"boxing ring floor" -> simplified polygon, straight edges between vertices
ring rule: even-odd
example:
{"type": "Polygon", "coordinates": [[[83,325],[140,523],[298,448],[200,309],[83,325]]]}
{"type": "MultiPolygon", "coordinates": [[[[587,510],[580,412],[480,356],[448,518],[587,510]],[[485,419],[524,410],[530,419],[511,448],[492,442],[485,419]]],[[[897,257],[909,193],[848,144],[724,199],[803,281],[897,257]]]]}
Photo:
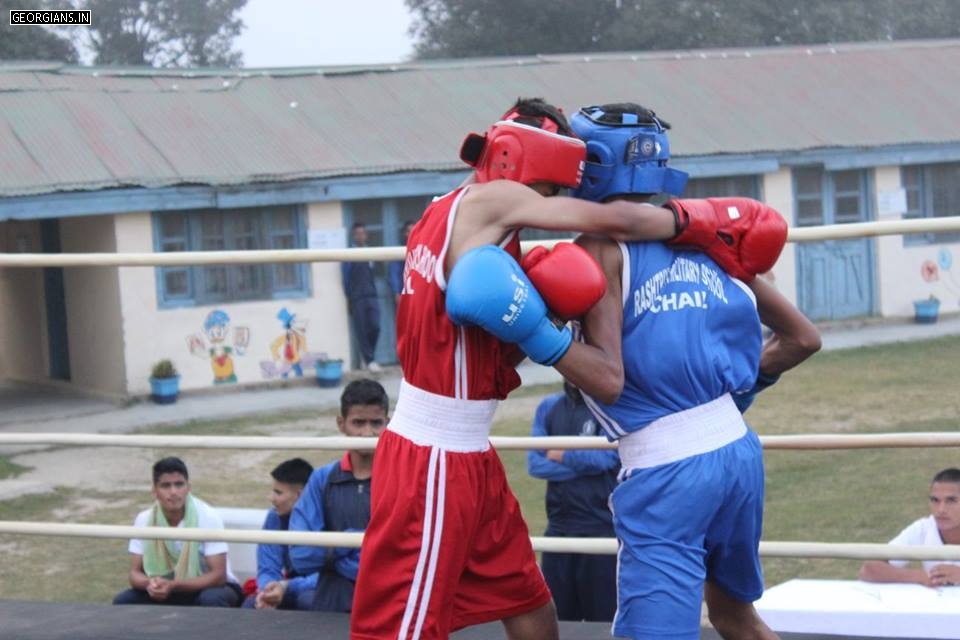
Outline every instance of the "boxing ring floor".
{"type": "MultiPolygon", "coordinates": [[[[252,610],[159,606],[116,606],[105,604],[30,602],[0,599],[0,640],[172,640],[207,640],[211,638],[227,638],[234,640],[334,640],[348,639],[348,618],[346,614],[284,611],[265,612],[252,610]]],[[[561,640],[611,640],[609,623],[560,622],[560,636],[561,640]]],[[[450,636],[455,640],[497,640],[505,637],[501,623],[492,623],[466,628],[450,636]]],[[[784,633],[783,640],[874,640],[863,636],[842,636],[784,633]]],[[[710,629],[704,629],[703,640],[719,640],[719,636],[710,629]]]]}

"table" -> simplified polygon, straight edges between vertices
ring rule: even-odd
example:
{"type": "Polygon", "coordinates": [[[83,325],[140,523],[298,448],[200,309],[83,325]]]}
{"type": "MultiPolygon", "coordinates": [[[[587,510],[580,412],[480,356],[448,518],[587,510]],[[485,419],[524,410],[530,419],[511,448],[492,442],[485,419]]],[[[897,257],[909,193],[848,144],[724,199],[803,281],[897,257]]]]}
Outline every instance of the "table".
{"type": "Polygon", "coordinates": [[[755,603],[759,614],[773,630],[785,632],[826,633],[840,636],[867,635],[881,638],[900,637],[948,639],[960,638],[960,586],[934,589],[912,584],[881,584],[855,581],[794,579],[766,590],[761,599],[755,603]]]}

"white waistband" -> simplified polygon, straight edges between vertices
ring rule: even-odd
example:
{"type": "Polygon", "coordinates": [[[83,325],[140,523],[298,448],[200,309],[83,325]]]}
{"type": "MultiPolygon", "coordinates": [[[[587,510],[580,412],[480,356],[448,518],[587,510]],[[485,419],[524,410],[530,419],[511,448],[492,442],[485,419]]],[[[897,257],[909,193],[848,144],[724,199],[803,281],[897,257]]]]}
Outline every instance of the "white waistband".
{"type": "Polygon", "coordinates": [[[490,429],[499,400],[467,400],[438,395],[418,388],[402,379],[395,411],[387,428],[421,446],[433,446],[450,451],[463,452],[486,451],[490,446],[489,441],[490,429]]]}
{"type": "Polygon", "coordinates": [[[741,415],[729,393],[715,400],[693,408],[663,417],[638,430],[619,439],[619,453],[624,471],[634,468],[648,468],[677,461],[689,457],[718,449],[744,436],[748,430],[741,415]]]}

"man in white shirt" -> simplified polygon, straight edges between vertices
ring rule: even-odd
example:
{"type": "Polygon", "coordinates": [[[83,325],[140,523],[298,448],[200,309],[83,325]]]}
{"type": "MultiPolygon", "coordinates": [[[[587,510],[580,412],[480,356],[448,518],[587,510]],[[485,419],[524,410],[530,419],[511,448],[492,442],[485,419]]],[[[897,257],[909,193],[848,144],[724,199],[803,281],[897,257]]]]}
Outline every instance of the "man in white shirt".
{"type": "MultiPolygon", "coordinates": [[[[893,545],[937,546],[960,544],[960,468],[946,468],[934,476],[930,489],[929,500],[931,515],[915,521],[889,542],[893,545]]],[[[924,561],[921,568],[909,567],[909,562],[904,560],[885,561],[875,560],[865,562],[860,571],[860,579],[868,582],[899,583],[915,583],[934,588],[943,586],[960,585],[960,561],[946,561],[938,560],[924,561]]]]}
{"type": "MultiPolygon", "coordinates": [[[[228,607],[237,606],[241,599],[241,587],[231,572],[227,557],[228,545],[223,542],[182,541],[149,539],[131,539],[128,546],[131,562],[128,576],[131,588],[119,593],[113,600],[113,604],[161,604],[228,607]]],[[[211,529],[224,529],[223,521],[210,505],[191,495],[188,471],[184,462],[177,457],[166,457],[153,465],[153,485],[154,505],[138,514],[134,527],[158,526],[211,529]]]]}

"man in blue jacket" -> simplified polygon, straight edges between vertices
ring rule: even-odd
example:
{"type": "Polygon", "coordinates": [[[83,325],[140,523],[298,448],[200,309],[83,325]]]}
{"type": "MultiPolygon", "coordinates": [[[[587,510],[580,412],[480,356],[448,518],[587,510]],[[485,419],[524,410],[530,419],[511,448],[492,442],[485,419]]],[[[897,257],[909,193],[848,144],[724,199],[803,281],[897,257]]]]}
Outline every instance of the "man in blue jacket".
{"type": "MultiPolygon", "coordinates": [[[[380,313],[379,300],[376,287],[373,262],[368,261],[342,262],[341,267],[342,282],[347,301],[353,330],[364,365],[372,372],[379,372],[381,368],[375,359],[375,350],[380,332],[380,313]]],[[[351,234],[353,247],[366,247],[368,240],[367,228],[362,222],[353,223],[351,234]]]]}
{"type": "MultiPolygon", "coordinates": [[[[363,531],[370,520],[370,487],[372,472],[373,450],[348,450],[341,459],[314,470],[303,493],[294,507],[290,522],[290,531],[363,531]]],[[[354,588],[358,570],[360,548],[334,548],[296,545],[289,548],[294,570],[303,575],[318,573],[314,600],[311,606],[312,610],[347,612],[351,611],[354,588]]],[[[374,380],[362,379],[350,382],[342,392],[340,414],[337,418],[338,429],[347,437],[379,437],[388,422],[389,400],[384,388],[374,380]]]]}
{"type": "MultiPolygon", "coordinates": [[[[288,545],[276,544],[257,544],[257,562],[256,593],[247,597],[243,604],[243,608],[309,610],[312,604],[317,581],[317,574],[301,575],[292,566],[288,545]]],[[[268,511],[262,529],[272,531],[288,531],[292,511],[313,470],[312,465],[300,458],[292,458],[281,463],[271,471],[273,482],[271,497],[272,508],[268,511]]]]}
{"type": "MultiPolygon", "coordinates": [[[[399,306],[400,297],[404,288],[403,275],[405,260],[399,260],[388,263],[388,277],[391,289],[394,295],[395,307],[399,306]]],[[[412,221],[406,221],[401,228],[401,243],[405,247],[414,222],[412,221]]]]}
{"type": "MultiPolygon", "coordinates": [[[[614,537],[612,518],[608,505],[608,497],[616,486],[620,462],[616,450],[569,450],[552,449],[528,451],[528,471],[531,476],[547,480],[546,503],[548,522],[545,535],[561,537],[614,537]]],[[[560,620],[612,621],[616,608],[616,556],[600,555],[543,552],[542,557],[542,571],[552,593],[560,620]]],[[[600,432],[597,423],[576,387],[565,382],[563,392],[547,396],[536,409],[531,436],[599,436],[600,432]]]]}

